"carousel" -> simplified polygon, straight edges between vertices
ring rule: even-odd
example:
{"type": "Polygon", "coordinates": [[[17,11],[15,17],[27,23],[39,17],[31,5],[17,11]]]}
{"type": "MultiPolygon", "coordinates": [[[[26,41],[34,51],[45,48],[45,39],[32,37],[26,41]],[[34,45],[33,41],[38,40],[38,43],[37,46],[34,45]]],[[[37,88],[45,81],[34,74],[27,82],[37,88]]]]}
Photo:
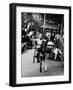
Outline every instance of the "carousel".
{"type": "Polygon", "coordinates": [[[36,46],[40,45],[39,46],[38,48],[37,46],[34,53],[33,63],[35,63],[35,57],[37,60],[37,64],[39,61],[40,65],[40,72],[42,72],[42,62],[46,63],[45,64],[44,68],[45,66],[45,71],[47,71],[47,65],[46,60],[52,59],[53,61],[55,56],[55,55],[53,51],[54,51],[54,45],[55,47],[54,39],[55,35],[59,33],[59,29],[57,25],[53,24],[50,24],[49,22],[48,26],[45,22],[45,15],[47,14],[44,14],[44,24],[41,26],[40,26],[42,29],[41,28],[42,32],[42,36],[43,37],[39,38],[39,41],[42,43],[37,43],[37,45],[36,46]]]}

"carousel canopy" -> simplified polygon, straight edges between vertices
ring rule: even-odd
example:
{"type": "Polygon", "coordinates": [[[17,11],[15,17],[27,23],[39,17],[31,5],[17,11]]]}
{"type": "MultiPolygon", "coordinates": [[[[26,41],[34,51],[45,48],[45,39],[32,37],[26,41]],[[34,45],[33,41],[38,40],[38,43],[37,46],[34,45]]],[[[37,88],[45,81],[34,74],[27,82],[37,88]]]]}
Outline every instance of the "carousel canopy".
{"type": "Polygon", "coordinates": [[[58,28],[59,30],[58,25],[50,24],[46,25],[42,25],[41,28],[43,28],[48,29],[46,28],[51,29],[58,30],[58,28]]]}

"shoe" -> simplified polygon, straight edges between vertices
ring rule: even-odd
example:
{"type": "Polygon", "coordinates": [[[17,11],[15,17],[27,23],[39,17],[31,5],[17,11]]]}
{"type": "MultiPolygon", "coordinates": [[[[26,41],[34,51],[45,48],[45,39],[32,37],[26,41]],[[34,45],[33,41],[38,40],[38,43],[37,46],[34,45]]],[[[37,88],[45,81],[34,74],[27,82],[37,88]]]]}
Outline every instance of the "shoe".
{"type": "Polygon", "coordinates": [[[48,70],[44,71],[47,72],[47,71],[48,70]]]}

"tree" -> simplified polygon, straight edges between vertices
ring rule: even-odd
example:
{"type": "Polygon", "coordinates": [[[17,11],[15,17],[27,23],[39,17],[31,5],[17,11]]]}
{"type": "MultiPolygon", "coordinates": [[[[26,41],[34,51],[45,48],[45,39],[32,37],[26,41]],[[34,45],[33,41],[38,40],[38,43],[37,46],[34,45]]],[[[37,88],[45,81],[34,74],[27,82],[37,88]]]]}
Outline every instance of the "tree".
{"type": "Polygon", "coordinates": [[[39,26],[43,25],[43,14],[33,13],[32,16],[33,19],[38,25],[39,26]]]}

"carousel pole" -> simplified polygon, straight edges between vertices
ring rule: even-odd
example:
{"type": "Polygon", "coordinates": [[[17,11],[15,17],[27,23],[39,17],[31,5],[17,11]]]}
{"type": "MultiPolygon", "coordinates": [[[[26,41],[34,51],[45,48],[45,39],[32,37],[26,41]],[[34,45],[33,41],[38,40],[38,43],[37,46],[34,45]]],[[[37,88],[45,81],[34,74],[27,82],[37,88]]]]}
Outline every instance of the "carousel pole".
{"type": "Polygon", "coordinates": [[[43,38],[44,36],[44,32],[45,22],[45,18],[46,14],[44,12],[44,19],[43,30],[43,38]]]}
{"type": "Polygon", "coordinates": [[[63,16],[62,19],[61,28],[61,32],[60,33],[62,37],[63,28],[63,24],[64,22],[63,21],[63,16]]]}

